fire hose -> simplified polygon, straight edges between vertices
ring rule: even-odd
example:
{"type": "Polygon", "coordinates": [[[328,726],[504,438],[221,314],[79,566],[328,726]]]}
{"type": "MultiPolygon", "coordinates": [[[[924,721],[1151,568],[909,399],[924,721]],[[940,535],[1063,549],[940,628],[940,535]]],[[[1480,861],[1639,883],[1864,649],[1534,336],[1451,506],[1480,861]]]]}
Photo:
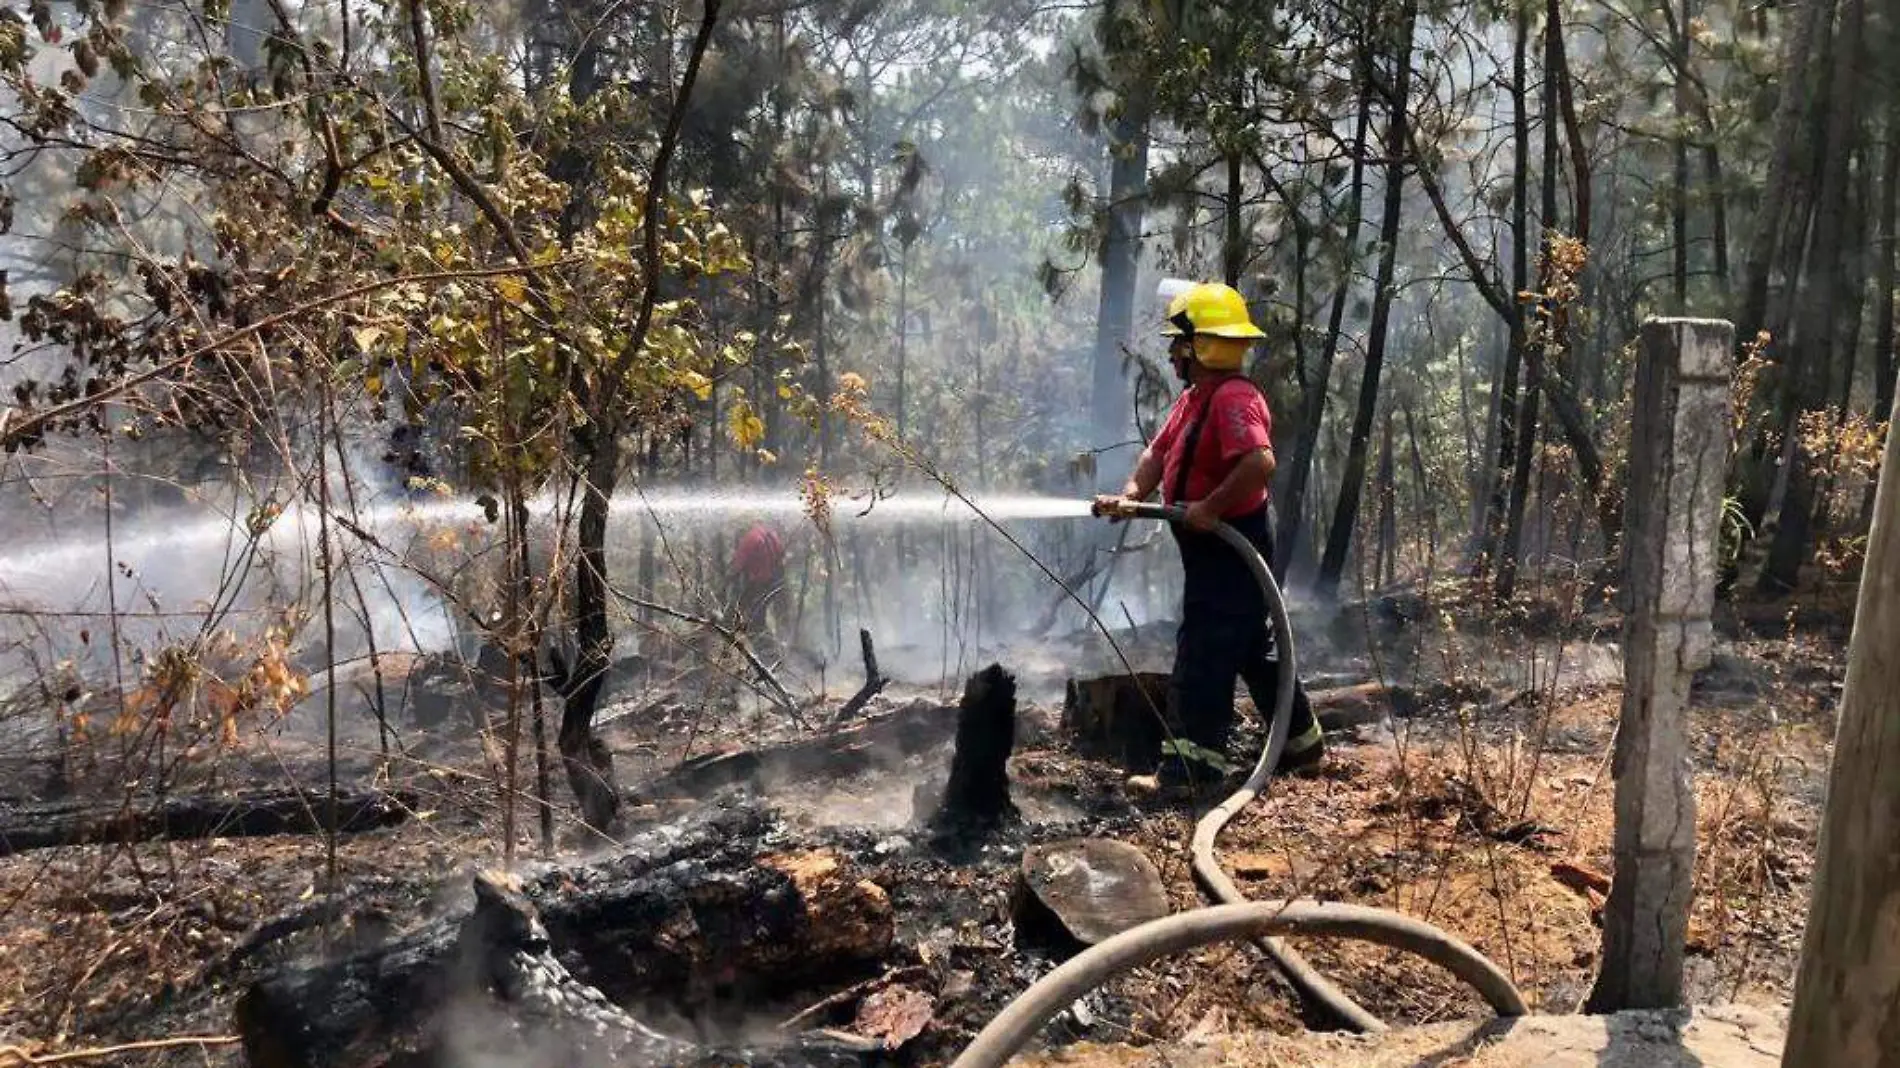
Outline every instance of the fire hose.
{"type": "MultiPolygon", "coordinates": [[[[1267,606],[1279,662],[1278,681],[1266,744],[1250,776],[1238,789],[1199,820],[1190,843],[1194,875],[1218,904],[1143,923],[1087,949],[1029,987],[979,1033],[950,1068],[1000,1068],[1065,1007],[1118,975],[1161,958],[1209,944],[1253,938],[1304,998],[1316,1002],[1358,1031],[1381,1031],[1386,1027],[1274,935],[1294,934],[1367,941],[1414,954],[1442,967],[1474,989],[1501,1016],[1525,1015],[1528,1007],[1508,976],[1471,946],[1433,925],[1382,908],[1311,901],[1248,901],[1218,863],[1214,851],[1217,836],[1237,814],[1263,794],[1287,742],[1296,685],[1296,664],[1290,624],[1281,592],[1259,550],[1235,528],[1219,522],[1213,532],[1240,555],[1259,584],[1267,606]]],[[[1180,522],[1186,511],[1178,506],[1130,502],[1114,510],[1113,517],[1180,522]]]]}

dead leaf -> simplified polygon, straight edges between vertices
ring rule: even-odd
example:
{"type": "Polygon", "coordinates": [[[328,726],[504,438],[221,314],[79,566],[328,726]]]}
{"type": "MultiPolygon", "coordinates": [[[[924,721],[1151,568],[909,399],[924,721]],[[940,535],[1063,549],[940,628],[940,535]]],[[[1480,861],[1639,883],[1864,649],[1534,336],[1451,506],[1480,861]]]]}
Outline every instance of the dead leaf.
{"type": "Polygon", "coordinates": [[[856,1019],[850,1028],[853,1033],[879,1041],[886,1050],[896,1050],[922,1032],[934,1016],[934,1002],[926,993],[905,985],[895,984],[874,992],[860,1004],[856,1019]]]}
{"type": "Polygon", "coordinates": [[[1215,1006],[1207,1011],[1200,1019],[1182,1038],[1183,1044],[1204,1044],[1210,1042],[1230,1030],[1226,1010],[1220,1006],[1215,1006]]]}

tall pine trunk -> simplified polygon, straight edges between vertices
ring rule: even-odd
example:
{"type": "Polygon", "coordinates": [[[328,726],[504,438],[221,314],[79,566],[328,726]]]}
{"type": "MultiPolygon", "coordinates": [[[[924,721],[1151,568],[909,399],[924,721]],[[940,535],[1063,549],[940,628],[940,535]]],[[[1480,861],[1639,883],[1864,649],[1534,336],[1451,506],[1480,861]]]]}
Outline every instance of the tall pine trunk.
{"type": "MultiPolygon", "coordinates": [[[[1801,251],[1809,226],[1811,168],[1796,157],[1805,137],[1825,128],[1824,110],[1818,106],[1825,99],[1835,0],[1814,0],[1800,13],[1789,32],[1781,66],[1781,93],[1774,119],[1774,139],[1761,201],[1746,253],[1742,279],[1742,295],[1735,316],[1740,342],[1751,343],[1761,331],[1780,332],[1781,322],[1771,322],[1771,290],[1779,278],[1781,294],[1791,293],[1801,277],[1801,251]]],[[[1746,530],[1761,531],[1785,494],[1785,475],[1792,438],[1778,404],[1739,456],[1734,483],[1746,530]]],[[[1745,555],[1752,559],[1760,554],[1752,547],[1745,555]]],[[[1777,305],[1785,307],[1790,301],[1784,296],[1777,305]]]]}
{"type": "Polygon", "coordinates": [[[1324,344],[1303,388],[1298,436],[1277,505],[1278,513],[1276,576],[1282,582],[1301,545],[1308,488],[1320,437],[1332,369],[1339,345],[1352,279],[1352,267],[1363,210],[1364,170],[1371,104],[1370,86],[1362,86],[1354,135],[1352,173],[1345,211],[1345,231],[1324,344]]]}
{"type": "MultiPolygon", "coordinates": [[[[1223,244],[1223,280],[1231,287],[1239,289],[1246,255],[1246,244],[1243,214],[1244,200],[1243,159],[1237,144],[1228,148],[1225,161],[1226,176],[1225,229],[1223,244]]],[[[1235,111],[1239,114],[1244,102],[1238,82],[1231,96],[1235,111]]]]}
{"type": "MultiPolygon", "coordinates": [[[[1148,184],[1149,125],[1153,93],[1142,74],[1124,93],[1121,114],[1109,127],[1110,176],[1108,225],[1100,250],[1102,273],[1092,371],[1091,420],[1095,447],[1111,446],[1126,437],[1132,426],[1132,400],[1123,365],[1122,348],[1132,329],[1141,247],[1141,235],[1148,184]]],[[[1100,478],[1113,478],[1105,464],[1100,478]]]]}
{"type": "MultiPolygon", "coordinates": [[[[1500,549],[1494,595],[1501,603],[1513,597],[1523,544],[1524,519],[1532,489],[1531,479],[1545,364],[1562,322],[1554,310],[1543,326],[1540,338],[1533,344],[1527,344],[1524,395],[1516,430],[1510,498],[1504,540],[1500,549]]],[[[1560,159],[1558,143],[1559,80],[1562,65],[1559,60],[1561,24],[1557,18],[1547,17],[1545,31],[1545,80],[1543,104],[1543,148],[1541,225],[1547,237],[1542,243],[1544,263],[1539,275],[1546,291],[1552,278],[1550,235],[1557,225],[1557,182],[1560,159]]]]}
{"type": "Polygon", "coordinates": [[[1815,0],[1800,9],[1788,34],[1780,67],[1780,97],[1774,119],[1774,137],[1761,199],[1762,210],[1757,211],[1743,269],[1743,294],[1735,316],[1738,340],[1746,344],[1764,326],[1777,251],[1790,221],[1787,216],[1791,187],[1798,179],[1794,157],[1810,99],[1808,69],[1816,38],[1833,14],[1833,0],[1815,0]]]}
{"type": "Polygon", "coordinates": [[[1376,586],[1381,589],[1390,587],[1396,581],[1397,533],[1394,446],[1394,416],[1389,404],[1384,414],[1376,480],[1378,490],[1377,551],[1374,572],[1376,586]]]}
{"type": "Polygon", "coordinates": [[[1403,184],[1408,161],[1407,112],[1411,79],[1411,52],[1418,0],[1403,0],[1396,39],[1391,52],[1394,69],[1394,88],[1385,137],[1386,169],[1380,253],[1364,371],[1337,504],[1315,587],[1322,596],[1335,597],[1351,544],[1365,477],[1370,434],[1377,409],[1379,386],[1389,328],[1398,240],[1403,204],[1403,184]]]}
{"type": "MultiPolygon", "coordinates": [[[[1894,79],[1894,92],[1887,101],[1886,137],[1879,188],[1879,230],[1875,245],[1876,313],[1873,342],[1874,418],[1886,418],[1893,409],[1896,371],[1895,360],[1896,217],[1900,206],[1900,79],[1894,79]]],[[[1870,525],[1877,487],[1869,484],[1861,504],[1858,528],[1864,530],[1870,525]]],[[[1900,25],[1890,27],[1895,38],[1900,38],[1900,25]]]]}
{"type": "MultiPolygon", "coordinates": [[[[1519,384],[1527,340],[1524,305],[1513,298],[1509,313],[1509,338],[1502,384],[1497,393],[1496,467],[1488,482],[1489,493],[1482,525],[1482,538],[1475,561],[1478,575],[1496,563],[1507,507],[1510,479],[1515,470],[1516,432],[1519,384]]],[[[1528,219],[1529,136],[1528,107],[1528,54],[1530,38],[1529,2],[1520,2],[1515,13],[1512,94],[1513,120],[1513,162],[1511,230],[1512,296],[1523,292],[1529,287],[1528,248],[1530,243],[1528,219]]]]}
{"type": "MultiPolygon", "coordinates": [[[[1839,251],[1845,232],[1851,164],[1857,139],[1860,97],[1856,87],[1866,50],[1862,34],[1865,18],[1865,0],[1844,0],[1838,32],[1840,47],[1830,74],[1832,84],[1825,139],[1820,161],[1820,192],[1816,201],[1811,278],[1798,303],[1795,341],[1799,352],[1785,396],[1784,425],[1792,426],[1798,413],[1818,407],[1825,400],[1825,369],[1845,339],[1836,304],[1843,284],[1843,263],[1839,251]]],[[[1811,547],[1811,522],[1816,486],[1810,457],[1797,438],[1787,476],[1788,488],[1758,587],[1766,593],[1791,591],[1811,547]]]]}
{"type": "MultiPolygon", "coordinates": [[[[1679,14],[1675,16],[1673,40],[1675,76],[1674,99],[1678,129],[1673,146],[1672,230],[1673,238],[1673,282],[1674,310],[1677,315],[1686,314],[1689,265],[1688,206],[1689,163],[1688,142],[1690,27],[1691,12],[1690,0],[1681,0],[1679,14]]],[[[1547,64],[1547,78],[1556,76],[1547,64]]],[[[1547,110],[1546,122],[1551,121],[1547,110]]]]}

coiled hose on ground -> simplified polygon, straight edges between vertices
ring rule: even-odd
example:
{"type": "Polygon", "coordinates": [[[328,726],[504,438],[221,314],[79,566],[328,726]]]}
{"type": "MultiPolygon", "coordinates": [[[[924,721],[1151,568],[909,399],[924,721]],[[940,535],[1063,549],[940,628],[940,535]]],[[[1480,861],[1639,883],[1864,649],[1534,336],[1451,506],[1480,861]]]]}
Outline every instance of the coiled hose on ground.
{"type": "MultiPolygon", "coordinates": [[[[1528,1007],[1508,976],[1469,945],[1434,926],[1391,911],[1363,906],[1307,901],[1249,902],[1218,863],[1214,851],[1217,837],[1234,816],[1264,793],[1288,738],[1297,674],[1291,628],[1280,589],[1256,548],[1238,531],[1222,522],[1214,532],[1241,556],[1261,587],[1269,612],[1280,666],[1274,711],[1261,757],[1243,785],[1199,820],[1191,840],[1192,871],[1218,905],[1166,917],[1132,928],[1081,953],[1033,985],[992,1020],[953,1064],[951,1068],[1000,1068],[1062,1009],[1117,975],[1160,958],[1208,944],[1253,937],[1301,994],[1357,1030],[1382,1031],[1385,1026],[1274,935],[1297,934],[1368,941],[1409,952],[1443,967],[1477,991],[1501,1017],[1523,1015],[1528,1007]]],[[[1135,503],[1118,511],[1116,516],[1178,522],[1184,515],[1182,508],[1135,503]]]]}

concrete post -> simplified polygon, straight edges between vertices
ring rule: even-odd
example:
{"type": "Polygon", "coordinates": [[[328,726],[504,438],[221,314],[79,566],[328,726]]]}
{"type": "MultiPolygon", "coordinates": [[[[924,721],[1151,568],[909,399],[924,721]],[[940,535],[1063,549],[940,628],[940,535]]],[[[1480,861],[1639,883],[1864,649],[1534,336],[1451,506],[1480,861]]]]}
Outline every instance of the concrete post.
{"type": "Polygon", "coordinates": [[[1674,1006],[1681,1002],[1685,942],[1692,892],[1696,820],[1684,725],[1691,675],[1710,658],[1712,608],[1718,573],[1717,547],[1730,436],[1730,366],[1734,327],[1723,320],[1660,319],[1644,323],[1635,387],[1623,543],[1625,688],[1613,767],[1615,779],[1615,876],[1605,913],[1603,965],[1586,1006],[1591,1013],[1674,1006]]]}

